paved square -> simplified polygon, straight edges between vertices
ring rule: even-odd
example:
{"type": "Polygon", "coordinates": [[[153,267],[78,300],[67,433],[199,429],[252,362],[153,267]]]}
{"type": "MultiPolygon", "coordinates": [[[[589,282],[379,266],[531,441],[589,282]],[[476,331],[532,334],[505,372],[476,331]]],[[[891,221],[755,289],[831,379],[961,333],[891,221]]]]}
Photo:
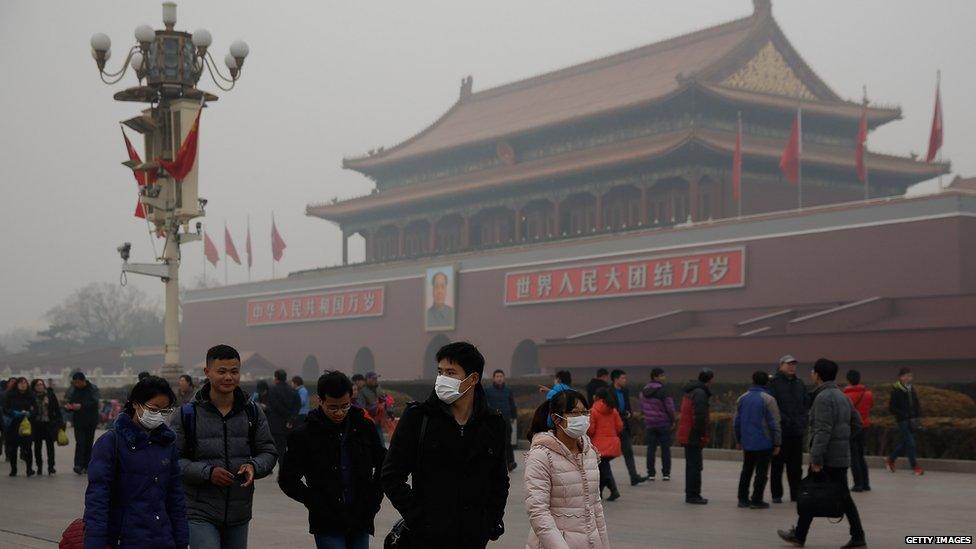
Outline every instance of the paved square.
{"type": "MultiPolygon", "coordinates": [[[[705,461],[704,496],[711,500],[708,506],[693,506],[683,503],[683,460],[675,459],[672,482],[654,482],[631,488],[627,482],[621,483],[622,499],[605,505],[611,544],[615,549],[717,547],[725,548],[783,547],[774,530],[792,524],[796,520],[792,504],[775,505],[769,510],[737,509],[736,502],[739,462],[705,461]]],[[[976,508],[971,499],[976,490],[976,475],[932,472],[918,478],[900,470],[895,476],[876,468],[872,472],[873,492],[855,495],[871,548],[903,547],[905,535],[976,535],[976,508]]],[[[22,476],[8,478],[8,465],[0,462],[0,549],[55,547],[61,532],[72,519],[82,514],[86,480],[71,473],[72,446],[58,449],[58,475],[29,478],[22,476]]],[[[250,526],[250,547],[258,549],[282,547],[313,547],[303,507],[284,496],[271,477],[258,482],[254,519],[250,526]]],[[[524,548],[529,523],[524,508],[520,466],[513,474],[513,485],[506,514],[506,533],[500,541],[488,546],[494,549],[524,548]]],[[[828,524],[826,519],[816,519],[806,546],[814,548],[838,547],[847,541],[847,524],[828,524]]],[[[386,501],[376,521],[378,533],[384,536],[398,515],[386,501]]],[[[613,460],[616,479],[627,479],[622,460],[613,460]]],[[[382,539],[373,539],[371,547],[382,548],[382,539]]]]}

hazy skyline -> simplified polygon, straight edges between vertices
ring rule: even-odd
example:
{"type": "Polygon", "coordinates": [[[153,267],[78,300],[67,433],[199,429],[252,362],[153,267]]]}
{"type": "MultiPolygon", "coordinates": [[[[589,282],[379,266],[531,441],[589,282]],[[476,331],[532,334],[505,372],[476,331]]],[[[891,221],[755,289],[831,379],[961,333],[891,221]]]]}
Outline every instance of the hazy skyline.
{"type": "MultiPolygon", "coordinates": [[[[463,3],[442,0],[406,2],[179,2],[177,29],[209,28],[215,38],[212,50],[218,61],[235,38],[245,39],[252,48],[236,90],[220,93],[205,75],[200,86],[221,96],[202,116],[200,144],[200,195],[210,200],[203,220],[223,252],[223,224],[228,223],[243,259],[245,223],[250,215],[255,257],[253,280],[271,276],[270,219],[272,210],[288,247],[277,274],[339,263],[339,232],[333,224],[303,215],[306,204],[368,193],[373,184],[362,175],[341,169],[341,158],[401,142],[433,122],[455,102],[461,77],[472,74],[476,91],[749,15],[753,8],[751,0],[666,0],[598,3],[577,1],[463,3]]],[[[105,31],[114,43],[109,68],[117,68],[138,24],[162,27],[159,1],[93,0],[87,2],[7,0],[0,4],[0,72],[8,77],[0,98],[6,109],[0,137],[0,214],[9,227],[1,240],[0,333],[18,326],[43,327],[42,314],[77,288],[94,281],[118,281],[120,261],[114,247],[125,240],[133,243],[133,262],[153,260],[145,223],[132,217],[136,188],[129,170],[119,164],[127,158],[117,123],[136,114],[141,105],[113,102],[111,94],[136,83],[133,74],[111,88],[100,81],[87,44],[92,33],[105,31]]],[[[976,157],[972,156],[976,81],[971,65],[976,4],[969,0],[929,2],[883,0],[810,2],[773,0],[773,15],[804,59],[842,97],[858,100],[865,84],[872,102],[900,105],[904,116],[869,135],[871,151],[924,155],[932,113],[936,70],[942,68],[945,123],[944,159],[952,161],[953,174],[976,175],[976,157]]],[[[184,247],[183,283],[190,284],[204,271],[202,244],[184,247]]],[[[128,281],[161,298],[161,283],[132,274],[128,281]]],[[[246,268],[230,264],[230,284],[247,281],[246,268]]],[[[223,283],[223,265],[208,272],[223,283]]],[[[350,259],[362,258],[362,251],[354,248],[350,259]]]]}

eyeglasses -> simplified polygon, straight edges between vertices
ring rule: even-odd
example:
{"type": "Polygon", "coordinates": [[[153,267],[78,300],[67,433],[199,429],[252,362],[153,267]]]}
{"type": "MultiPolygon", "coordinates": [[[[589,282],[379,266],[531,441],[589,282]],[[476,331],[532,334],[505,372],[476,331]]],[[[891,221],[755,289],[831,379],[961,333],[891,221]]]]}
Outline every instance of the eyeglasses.
{"type": "Polygon", "coordinates": [[[175,413],[176,409],[175,407],[161,409],[153,406],[143,404],[142,407],[147,411],[153,413],[158,413],[165,417],[169,417],[175,413]]]}
{"type": "Polygon", "coordinates": [[[334,414],[345,414],[349,412],[351,408],[351,403],[343,406],[333,406],[329,405],[325,406],[325,410],[329,413],[334,414]]]}
{"type": "Polygon", "coordinates": [[[590,417],[590,410],[583,410],[581,411],[575,411],[567,412],[563,415],[566,417],[590,417]]]}

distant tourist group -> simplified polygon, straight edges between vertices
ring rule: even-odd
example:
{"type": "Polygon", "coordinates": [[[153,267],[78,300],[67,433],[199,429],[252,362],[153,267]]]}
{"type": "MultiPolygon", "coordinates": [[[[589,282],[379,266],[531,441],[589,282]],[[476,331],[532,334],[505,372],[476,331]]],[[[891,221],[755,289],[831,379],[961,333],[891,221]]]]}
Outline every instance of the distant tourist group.
{"type": "MultiPolygon", "coordinates": [[[[392,400],[380,390],[376,373],[351,378],[335,370],[320,376],[311,395],[302,378],[276,370],[272,387],[262,381],[251,395],[240,389],[242,363],[238,351],[222,344],[207,352],[204,382],[198,389],[189,375],[181,377],[175,391],[160,376],[140,375],[113,427],[92,444],[98,420],[99,390],[78,371],[62,402],[42,380],[9,379],[2,389],[4,451],[14,477],[22,459],[28,477],[41,472],[46,454],[48,474],[55,474],[54,443],[66,443],[64,413],[70,414],[76,445],[74,471],[88,476],[84,516],[68,527],[61,547],[105,548],[130,546],[207,549],[246,548],[256,481],[277,471],[280,490],[307,509],[309,530],[318,548],[365,549],[377,531],[373,523],[385,496],[403,517],[385,536],[385,548],[482,548],[506,534],[504,519],[511,471],[515,470],[514,439],[519,408],[502,370],[494,370],[490,384],[481,384],[486,360],[471,343],[454,342],[436,352],[437,376],[428,399],[407,404],[386,448],[383,419],[392,414],[392,400]]],[[[527,548],[599,549],[611,546],[603,504],[622,497],[609,464],[622,455],[632,486],[653,480],[670,481],[672,433],[685,453],[685,502],[696,505],[709,504],[702,494],[703,455],[711,437],[710,402],[715,372],[706,368],[684,386],[677,405],[663,369],[655,368],[635,399],[644,422],[647,447],[646,476],[638,473],[633,451],[632,405],[625,371],[600,369],[582,393],[574,389],[569,371],[560,371],[530,420],[523,478],[529,527],[527,548]]],[[[797,524],[777,533],[785,542],[802,547],[815,516],[847,516],[851,537],[845,548],[866,547],[865,534],[851,493],[871,490],[864,454],[864,434],[875,398],[855,370],[847,371],[844,391],[837,387],[838,364],[826,359],[816,360],[810,374],[812,390],[797,376],[797,359],[786,354],[772,376],[763,371],[753,372],[749,389],[736,400],[732,426],[736,447],[743,452],[737,506],[750,509],[770,508],[763,495],[769,478],[773,503],[782,503],[787,494],[781,477],[786,473],[789,499],[797,504],[797,524]],[[802,466],[804,449],[810,453],[806,477],[802,466]],[[853,475],[853,487],[848,489],[847,470],[853,475]]],[[[914,474],[921,475],[914,437],[922,413],[911,370],[905,368],[891,390],[890,409],[898,424],[900,440],[885,464],[894,473],[899,455],[906,452],[914,474]]]]}

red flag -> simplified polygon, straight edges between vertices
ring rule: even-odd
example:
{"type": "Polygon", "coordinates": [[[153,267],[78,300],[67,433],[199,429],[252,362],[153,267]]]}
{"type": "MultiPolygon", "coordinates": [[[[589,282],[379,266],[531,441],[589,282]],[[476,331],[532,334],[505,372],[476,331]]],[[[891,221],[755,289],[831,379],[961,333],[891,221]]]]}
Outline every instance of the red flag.
{"type": "Polygon", "coordinates": [[[733,199],[738,202],[741,198],[741,187],[742,149],[742,135],[741,112],[738,119],[735,149],[733,158],[732,173],[732,189],[733,199]]]}
{"type": "Polygon", "coordinates": [[[792,183],[797,184],[799,180],[801,145],[800,112],[798,111],[792,125],[790,136],[783,151],[779,165],[785,177],[792,183]]]}
{"type": "Polygon", "coordinates": [[[234,260],[236,264],[240,265],[241,261],[239,257],[235,246],[230,233],[225,225],[225,255],[230,258],[234,260]]]}
{"type": "Polygon", "coordinates": [[[283,256],[283,253],[286,247],[286,244],[280,235],[277,229],[274,221],[273,220],[271,237],[272,243],[272,253],[275,261],[280,261],[283,256]]]}
{"type": "Polygon", "coordinates": [[[250,229],[249,224],[247,228],[246,243],[246,248],[247,260],[248,268],[251,268],[253,263],[252,258],[252,250],[250,229]]]}
{"type": "Polygon", "coordinates": [[[192,169],[194,165],[197,152],[197,144],[199,132],[199,127],[200,115],[203,109],[202,104],[200,109],[191,128],[178,151],[174,160],[170,161],[159,159],[158,161],[163,168],[177,181],[182,181],[192,169]]]}
{"type": "Polygon", "coordinates": [[[943,120],[940,93],[940,83],[937,84],[935,103],[932,125],[931,129],[927,156],[926,157],[926,162],[932,162],[936,157],[938,151],[941,147],[943,143],[943,120]]]}
{"type": "MultiPolygon", "coordinates": [[[[129,160],[138,164],[143,163],[139,155],[131,143],[123,128],[122,130],[129,159],[129,160]]],[[[145,186],[146,182],[146,172],[133,170],[133,174],[139,188],[145,186]]],[[[145,209],[140,199],[137,199],[137,204],[134,212],[135,217],[145,219],[145,209]]]]}
{"type": "Polygon", "coordinates": [[[867,101],[865,97],[862,107],[856,143],[856,173],[859,181],[865,182],[867,175],[865,161],[866,140],[868,131],[867,120],[867,101]]]}
{"type": "Polygon", "coordinates": [[[209,233],[204,233],[204,250],[206,259],[214,266],[216,266],[219,260],[219,252],[209,235],[209,233]]]}

